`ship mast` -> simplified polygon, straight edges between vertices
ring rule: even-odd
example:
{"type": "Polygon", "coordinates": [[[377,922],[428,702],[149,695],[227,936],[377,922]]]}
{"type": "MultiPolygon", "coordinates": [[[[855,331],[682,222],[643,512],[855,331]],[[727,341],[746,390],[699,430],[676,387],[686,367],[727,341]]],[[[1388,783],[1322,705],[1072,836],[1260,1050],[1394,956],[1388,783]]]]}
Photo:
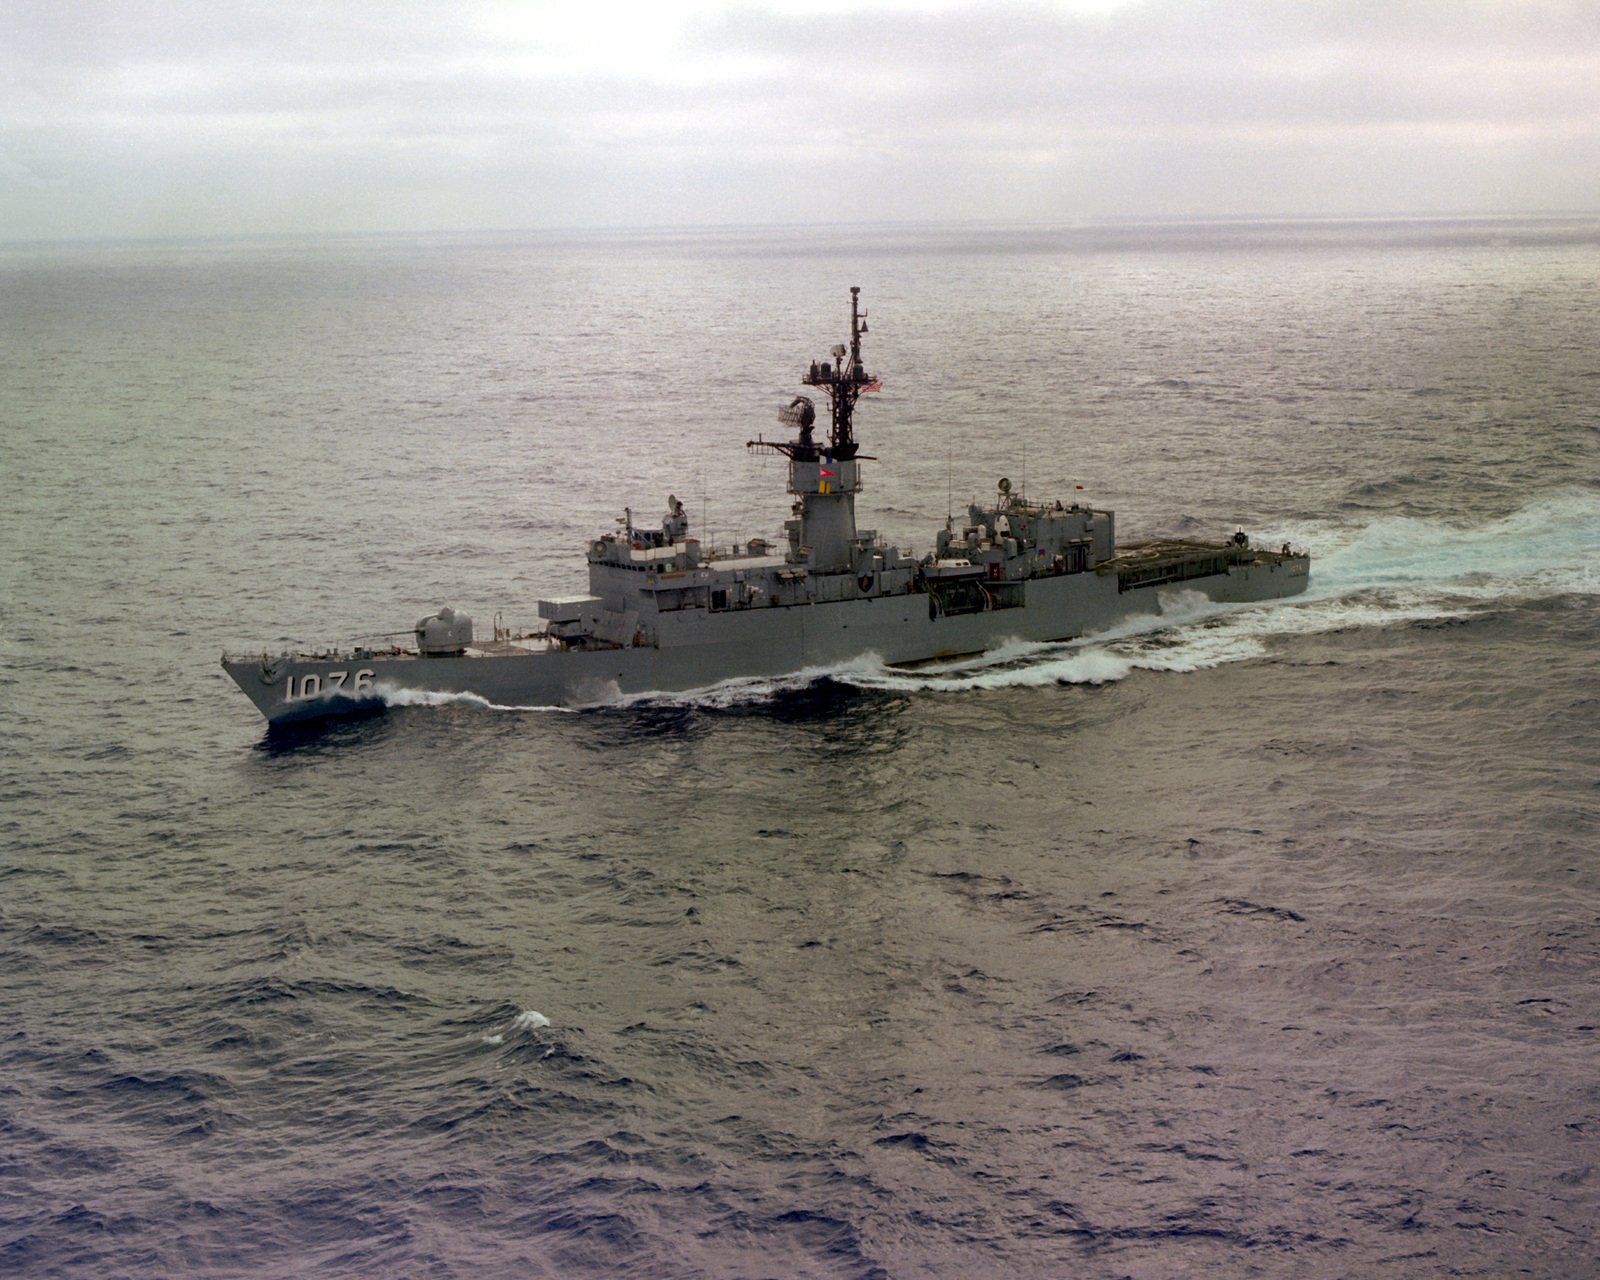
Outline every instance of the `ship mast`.
{"type": "Polygon", "coordinates": [[[780,422],[799,431],[796,439],[787,442],[759,440],[748,442],[747,448],[780,452],[797,461],[816,461],[824,452],[829,458],[842,461],[856,458],[859,447],[853,432],[853,410],[862,391],[876,391],[880,385],[863,367],[860,338],[868,332],[866,312],[859,309],[859,286],[852,286],[850,338],[848,346],[841,344],[833,347],[830,358],[812,362],[800,380],[804,385],[820,388],[828,394],[831,406],[831,424],[828,445],[819,447],[812,435],[815,418],[815,408],[809,397],[801,396],[779,412],[780,422]]]}
{"type": "Polygon", "coordinates": [[[844,460],[855,457],[859,448],[853,434],[853,411],[858,397],[864,388],[877,385],[864,369],[861,356],[861,337],[866,332],[865,315],[859,311],[859,287],[851,286],[851,330],[849,347],[838,345],[832,350],[833,364],[814,361],[801,381],[805,384],[822,388],[829,394],[832,407],[832,424],[830,436],[830,452],[835,459],[844,460]]]}
{"type": "Polygon", "coordinates": [[[831,430],[825,445],[813,437],[817,411],[811,399],[801,394],[778,413],[780,422],[798,433],[789,441],[752,440],[747,447],[784,454],[789,460],[788,492],[795,496],[794,519],[785,522],[790,563],[803,564],[812,572],[838,573],[859,572],[857,561],[872,554],[857,538],[853,500],[861,487],[860,464],[868,458],[859,454],[852,426],[853,409],[861,392],[878,390],[878,383],[865,371],[861,355],[861,337],[867,332],[866,315],[859,307],[859,287],[851,287],[851,324],[849,344],[834,346],[830,360],[813,361],[801,379],[805,386],[824,389],[831,402],[831,430]]]}

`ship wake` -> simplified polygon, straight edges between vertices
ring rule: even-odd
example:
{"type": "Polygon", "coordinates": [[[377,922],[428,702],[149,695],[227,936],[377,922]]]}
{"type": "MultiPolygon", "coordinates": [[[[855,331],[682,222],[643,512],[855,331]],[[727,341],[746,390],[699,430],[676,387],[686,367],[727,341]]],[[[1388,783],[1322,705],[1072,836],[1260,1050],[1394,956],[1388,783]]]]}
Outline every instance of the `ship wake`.
{"type": "Polygon", "coordinates": [[[1464,617],[1488,607],[1551,596],[1600,593],[1600,492],[1572,486],[1540,496],[1510,515],[1475,525],[1407,517],[1383,518],[1359,527],[1307,524],[1273,533],[1316,549],[1309,590],[1289,600],[1247,605],[1215,604],[1198,591],[1174,588],[1153,596],[1151,611],[1128,618],[1114,628],[1070,641],[1047,643],[1012,642],[979,655],[906,667],[892,667],[873,654],[780,676],[735,678],[695,690],[614,695],[581,707],[507,706],[476,695],[424,692],[377,686],[389,707],[463,705],[494,711],[561,712],[645,706],[721,710],[758,706],[803,693],[823,682],[884,693],[959,692],[1058,685],[1105,685],[1140,671],[1190,672],[1263,657],[1277,640],[1464,617]]]}
{"type": "Polygon", "coordinates": [[[862,689],[894,693],[953,692],[1062,685],[1099,685],[1119,681],[1138,671],[1189,672],[1262,657],[1280,639],[1467,617],[1485,608],[1555,596],[1600,594],[1600,492],[1572,486],[1539,496],[1511,515],[1474,525],[1401,517],[1381,519],[1359,527],[1306,525],[1277,534],[1317,549],[1309,591],[1290,600],[1248,605],[1217,605],[1196,591],[1163,591],[1155,608],[1103,632],[1058,643],[1011,643],[968,658],[898,669],[870,656],[776,680],[735,680],[706,690],[636,699],[713,707],[743,705],[783,695],[823,678],[862,689]]]}
{"type": "Polygon", "coordinates": [[[446,692],[403,688],[382,680],[373,687],[387,708],[461,706],[499,712],[544,712],[571,713],[576,709],[557,705],[517,705],[496,703],[480,695],[467,692],[446,692]]]}
{"type": "Polygon", "coordinates": [[[1475,524],[1409,517],[1387,517],[1358,528],[1307,525],[1290,531],[1295,539],[1322,549],[1313,563],[1308,603],[1367,594],[1375,599],[1395,601],[1406,607],[1533,599],[1568,594],[1595,595],[1600,585],[1600,490],[1572,485],[1540,494],[1509,515],[1475,524]]]}

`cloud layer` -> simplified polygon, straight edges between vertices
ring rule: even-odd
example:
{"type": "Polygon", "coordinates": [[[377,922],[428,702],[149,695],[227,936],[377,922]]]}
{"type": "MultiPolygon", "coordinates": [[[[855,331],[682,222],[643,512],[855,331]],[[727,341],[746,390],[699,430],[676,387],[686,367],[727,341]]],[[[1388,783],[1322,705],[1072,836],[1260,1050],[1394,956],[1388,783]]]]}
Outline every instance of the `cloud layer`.
{"type": "Polygon", "coordinates": [[[154,6],[14,0],[0,52],[0,238],[500,227],[1600,209],[1600,7],[1585,0],[1331,0],[1311,6],[1264,0],[1091,0],[1058,4],[720,3],[555,5],[495,0],[452,4],[311,0],[292,5],[176,0],[154,6]]]}

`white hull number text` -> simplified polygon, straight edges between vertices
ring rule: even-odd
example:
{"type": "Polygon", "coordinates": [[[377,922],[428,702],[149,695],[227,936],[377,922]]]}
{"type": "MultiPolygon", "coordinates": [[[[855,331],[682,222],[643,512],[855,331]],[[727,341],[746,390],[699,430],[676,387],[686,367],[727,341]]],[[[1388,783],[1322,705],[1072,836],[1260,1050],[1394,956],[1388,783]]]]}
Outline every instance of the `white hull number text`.
{"type": "Polygon", "coordinates": [[[297,676],[290,674],[286,682],[286,699],[295,700],[319,697],[324,695],[343,694],[347,696],[364,696],[374,692],[375,671],[363,668],[353,674],[347,671],[329,671],[325,676],[314,673],[297,676]]]}

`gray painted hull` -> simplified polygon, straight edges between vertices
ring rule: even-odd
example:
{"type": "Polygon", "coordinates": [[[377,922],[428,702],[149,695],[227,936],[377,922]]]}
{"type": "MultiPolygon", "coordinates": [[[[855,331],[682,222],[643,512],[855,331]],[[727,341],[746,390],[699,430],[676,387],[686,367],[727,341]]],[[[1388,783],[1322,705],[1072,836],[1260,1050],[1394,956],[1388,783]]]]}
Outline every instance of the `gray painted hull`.
{"type": "Polygon", "coordinates": [[[834,665],[870,654],[887,664],[908,664],[982,652],[1009,641],[1055,642],[1098,632],[1133,616],[1159,614],[1167,592],[1196,593],[1218,603],[1246,603],[1288,597],[1304,591],[1308,581],[1308,558],[1296,554],[1244,565],[1163,587],[1119,591],[1117,575],[1088,572],[1030,579],[1023,606],[936,617],[924,590],[837,602],[725,610],[687,609],[662,615],[653,643],[619,648],[576,649],[523,647],[504,643],[455,657],[353,654],[346,657],[223,658],[223,667],[272,725],[367,712],[433,695],[469,695],[503,707],[572,707],[603,703],[621,696],[694,690],[738,678],[774,677],[834,665]]]}

